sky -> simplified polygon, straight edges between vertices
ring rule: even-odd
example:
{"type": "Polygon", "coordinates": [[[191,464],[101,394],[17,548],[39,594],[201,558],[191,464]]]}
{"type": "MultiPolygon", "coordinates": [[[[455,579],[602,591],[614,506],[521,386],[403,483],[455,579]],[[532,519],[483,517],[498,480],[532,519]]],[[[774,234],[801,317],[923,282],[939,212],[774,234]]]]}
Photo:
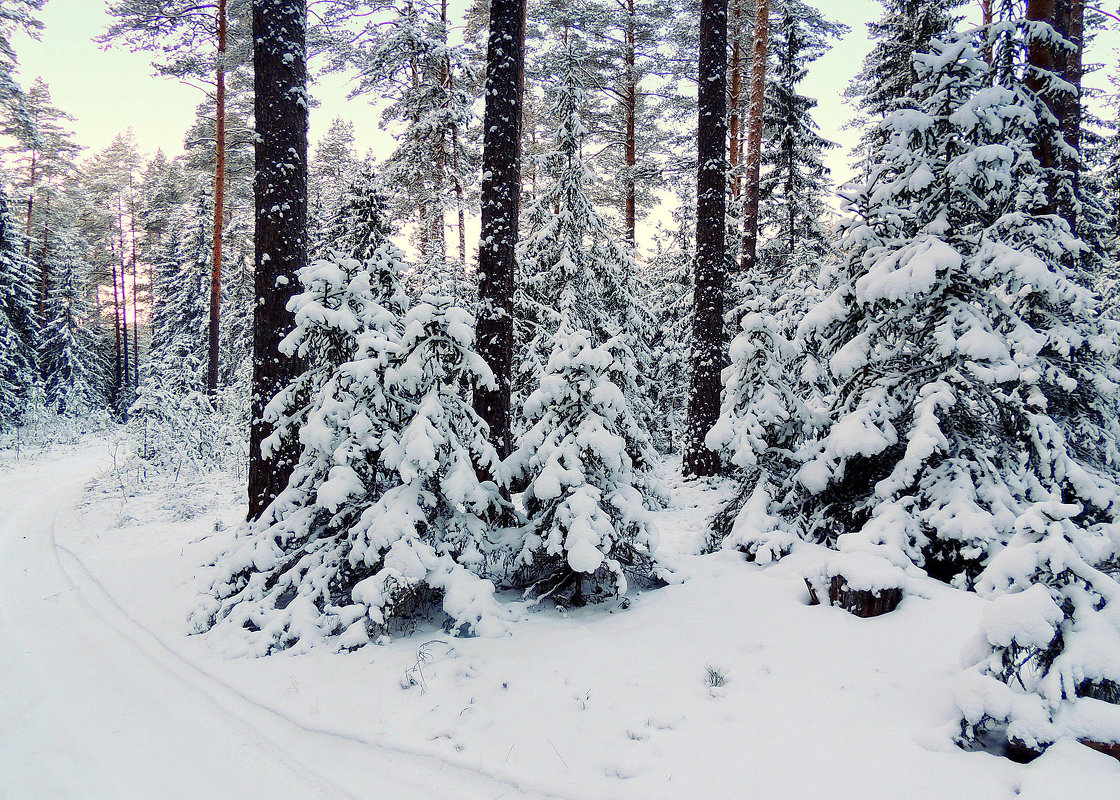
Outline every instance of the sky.
{"type": "MultiPolygon", "coordinates": [[[[134,53],[119,47],[105,49],[90,40],[110,24],[104,0],[48,0],[42,15],[45,29],[37,42],[21,36],[15,41],[23,84],[28,87],[34,77],[41,76],[50,86],[55,105],[77,117],[73,124],[78,142],[93,151],[105,147],[118,133],[131,126],[142,150],[153,153],[158,147],[170,154],[181,152],[183,136],[202,97],[199,90],[168,78],[153,77],[147,52],[134,53]]],[[[829,155],[834,180],[848,179],[848,153],[856,134],[845,126],[852,116],[841,95],[870,47],[865,24],[880,15],[879,0],[817,0],[817,4],[825,14],[850,26],[851,31],[811,68],[803,87],[804,94],[819,99],[815,117],[824,135],[843,146],[829,155]]],[[[378,129],[379,112],[364,99],[348,100],[346,78],[337,75],[317,78],[312,91],[320,105],[311,112],[311,142],[321,137],[336,116],[354,121],[360,149],[386,154],[392,146],[392,138],[378,129]]],[[[1112,28],[1099,37],[1089,58],[1113,66],[1120,41],[1120,26],[1111,21],[1112,28]]],[[[979,22],[978,2],[965,7],[966,22],[979,22]]],[[[1103,70],[1088,80],[1102,86],[1107,71],[1103,70]]]]}

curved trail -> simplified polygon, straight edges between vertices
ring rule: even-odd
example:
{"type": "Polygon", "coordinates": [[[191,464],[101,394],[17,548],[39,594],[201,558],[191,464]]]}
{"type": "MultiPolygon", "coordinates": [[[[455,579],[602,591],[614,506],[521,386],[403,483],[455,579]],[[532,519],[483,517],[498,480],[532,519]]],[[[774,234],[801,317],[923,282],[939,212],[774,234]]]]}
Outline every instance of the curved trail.
{"type": "Polygon", "coordinates": [[[303,727],[280,711],[258,704],[186,659],[120,607],[75,554],[55,542],[55,521],[79,502],[85,484],[109,463],[105,447],[87,447],[59,460],[29,465],[0,476],[0,800],[45,800],[49,798],[162,800],[372,798],[535,798],[543,795],[511,782],[427,756],[413,754],[335,732],[303,727]]]}

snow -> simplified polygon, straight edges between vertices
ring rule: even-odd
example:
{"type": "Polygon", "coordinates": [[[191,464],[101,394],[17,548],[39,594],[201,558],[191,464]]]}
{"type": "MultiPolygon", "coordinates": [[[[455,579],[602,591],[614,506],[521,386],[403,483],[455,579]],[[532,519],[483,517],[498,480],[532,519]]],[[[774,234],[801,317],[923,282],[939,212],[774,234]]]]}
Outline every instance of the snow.
{"type": "MultiPolygon", "coordinates": [[[[0,797],[13,800],[52,798],[244,798],[577,798],[581,800],[738,797],[748,785],[752,796],[932,800],[959,798],[1058,800],[1111,797],[1120,785],[1120,764],[1075,742],[1062,740],[1030,766],[953,746],[960,650],[992,605],[987,600],[920,577],[899,610],[868,621],[827,606],[808,606],[803,575],[820,566],[830,551],[802,543],[794,554],[767,566],[751,565],[734,549],[698,557],[708,517],[728,495],[727,485],[673,482],[671,505],[653,516],[684,582],[633,596],[628,610],[616,604],[565,611],[540,607],[496,638],[458,639],[424,626],[382,645],[364,643],[365,627],[349,628],[340,654],[327,645],[260,658],[227,658],[207,636],[187,636],[186,618],[204,587],[204,565],[231,546],[242,511],[240,486],[229,476],[180,486],[117,480],[106,444],[95,441],[18,462],[0,452],[0,718],[0,797]],[[726,678],[723,687],[709,687],[708,666],[726,678]]],[[[449,575],[449,594],[464,608],[485,598],[449,575]]],[[[1088,717],[1116,710],[1099,702],[1070,709],[1088,717]]],[[[1102,726],[1072,718],[1061,724],[1102,726]]]]}

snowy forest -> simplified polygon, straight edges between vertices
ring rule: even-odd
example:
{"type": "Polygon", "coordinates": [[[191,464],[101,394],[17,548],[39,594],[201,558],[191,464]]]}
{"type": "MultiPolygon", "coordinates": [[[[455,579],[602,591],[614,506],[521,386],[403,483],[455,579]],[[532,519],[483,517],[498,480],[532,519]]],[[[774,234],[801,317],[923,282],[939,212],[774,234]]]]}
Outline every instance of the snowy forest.
{"type": "Polygon", "coordinates": [[[1120,52],[1099,43],[1120,28],[1120,8],[1074,0],[874,0],[875,19],[858,18],[839,0],[105,0],[106,24],[87,33],[101,48],[139,53],[158,79],[197,87],[194,123],[163,151],[147,152],[127,126],[103,149],[85,146],[45,80],[24,74],[19,44],[43,36],[45,0],[0,0],[0,794],[3,798],[733,798],[1120,798],[1120,52]],[[854,148],[825,136],[806,77],[859,26],[870,40],[843,91],[854,148]],[[377,145],[343,114],[310,139],[323,76],[345,79],[349,102],[380,114],[377,145]]]}

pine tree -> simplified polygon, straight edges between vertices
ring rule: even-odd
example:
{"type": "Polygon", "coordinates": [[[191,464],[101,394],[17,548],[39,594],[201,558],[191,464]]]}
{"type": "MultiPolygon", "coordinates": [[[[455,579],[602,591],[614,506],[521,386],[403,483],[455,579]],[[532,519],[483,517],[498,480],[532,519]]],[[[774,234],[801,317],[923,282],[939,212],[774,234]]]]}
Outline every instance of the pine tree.
{"type": "Polygon", "coordinates": [[[325,135],[318,143],[309,168],[309,202],[310,248],[316,254],[322,256],[325,237],[334,217],[339,213],[345,201],[359,163],[354,147],[355,132],[353,123],[336,117],[332,122],[325,135]]]}
{"type": "Polygon", "coordinates": [[[187,460],[204,470],[206,458],[213,453],[211,404],[207,398],[206,374],[209,318],[208,305],[212,250],[212,202],[209,181],[204,179],[194,195],[194,201],[184,206],[169,226],[167,239],[172,248],[165,261],[157,266],[151,325],[152,335],[149,354],[134,401],[129,409],[130,423],[142,457],[156,464],[180,466],[187,460]]]}
{"type": "MultiPolygon", "coordinates": [[[[383,126],[397,129],[397,146],[380,167],[385,185],[395,188],[395,215],[402,220],[414,216],[413,242],[420,256],[415,282],[424,291],[457,290],[464,263],[454,268],[447,263],[446,212],[458,211],[461,243],[463,235],[464,188],[474,159],[467,146],[473,98],[464,90],[471,80],[464,46],[450,42],[446,2],[411,0],[393,8],[390,18],[369,26],[357,47],[336,57],[337,65],[357,68],[360,80],[354,94],[371,93],[390,100],[383,113],[383,126]]],[[[466,256],[460,247],[460,262],[466,256]]]]}
{"type": "Polygon", "coordinates": [[[652,448],[616,379],[634,370],[633,357],[623,339],[611,339],[596,348],[590,331],[574,329],[565,316],[551,338],[552,350],[538,388],[525,402],[525,413],[532,424],[507,464],[512,476],[527,482],[523,503],[530,523],[515,562],[515,580],[539,598],[550,597],[575,605],[624,595],[631,581],[639,586],[656,585],[671,575],[657,558],[657,536],[643,503],[642,472],[653,457],[652,448]]]}
{"type": "Polygon", "coordinates": [[[650,426],[650,433],[656,447],[662,453],[680,453],[685,430],[689,360],[688,346],[692,308],[692,270],[694,255],[695,207],[686,193],[675,212],[676,230],[660,231],[654,238],[656,250],[649,262],[649,282],[653,289],[652,304],[653,335],[650,346],[653,359],[652,378],[649,382],[650,406],[657,411],[650,426]]]}
{"type": "Polygon", "coordinates": [[[46,0],[8,0],[0,10],[0,105],[7,114],[9,125],[21,126],[24,136],[34,136],[34,123],[26,105],[26,94],[16,77],[17,57],[11,41],[17,30],[37,39],[43,26],[37,15],[46,0]]]}
{"type": "Polygon", "coordinates": [[[1115,739],[1114,727],[1108,721],[1120,699],[1120,588],[1115,569],[1120,557],[1114,522],[1085,525],[1086,504],[1061,502],[1057,497],[1032,504],[1015,522],[1016,534],[986,569],[976,589],[992,599],[982,615],[980,629],[963,656],[969,668],[956,689],[955,700],[961,714],[959,742],[970,747],[993,747],[1018,757],[1031,757],[1061,738],[1075,738],[1091,746],[1108,747],[1115,739]]]}
{"type": "Polygon", "coordinates": [[[21,199],[24,210],[24,257],[37,259],[40,282],[37,293],[37,310],[42,316],[47,297],[49,271],[42,263],[42,253],[32,253],[33,242],[36,237],[36,203],[46,203],[48,208],[39,212],[45,218],[40,226],[40,249],[49,251],[50,221],[50,198],[58,182],[73,169],[73,162],[82,148],[72,141],[73,134],[65,125],[75,118],[54,106],[46,83],[37,77],[24,100],[24,107],[31,123],[30,129],[21,123],[9,126],[4,132],[13,139],[13,144],[4,150],[11,155],[12,166],[19,176],[16,185],[24,195],[21,199]]]}

